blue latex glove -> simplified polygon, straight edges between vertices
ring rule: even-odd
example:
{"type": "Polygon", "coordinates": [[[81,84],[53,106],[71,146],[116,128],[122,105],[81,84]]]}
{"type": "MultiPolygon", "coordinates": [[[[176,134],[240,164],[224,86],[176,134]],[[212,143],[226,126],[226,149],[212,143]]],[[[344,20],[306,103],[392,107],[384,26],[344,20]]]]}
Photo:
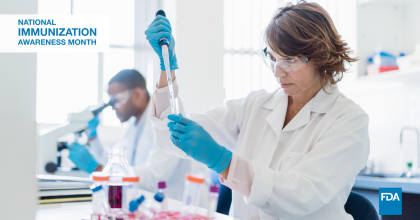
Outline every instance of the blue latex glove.
{"type": "Polygon", "coordinates": [[[96,115],[93,119],[88,122],[88,126],[86,130],[87,134],[89,139],[93,138],[97,136],[97,128],[100,122],[99,119],[98,115],[96,115]]]}
{"type": "Polygon", "coordinates": [[[169,53],[170,69],[173,70],[178,69],[177,60],[174,48],[175,48],[175,43],[174,39],[172,35],[172,31],[171,26],[169,20],[165,17],[158,15],[148,27],[148,28],[145,32],[146,38],[159,57],[161,70],[165,70],[164,62],[163,60],[161,47],[159,45],[159,40],[162,38],[167,38],[169,42],[169,53]]]}
{"type": "Polygon", "coordinates": [[[80,169],[88,173],[92,173],[97,167],[99,163],[95,161],[95,160],[86,147],[76,142],[73,143],[73,144],[69,146],[69,150],[70,154],[69,155],[69,159],[80,169]]]}
{"type": "Polygon", "coordinates": [[[214,170],[219,174],[226,169],[230,162],[232,157],[232,152],[224,147],[219,145],[203,127],[197,123],[184,117],[180,114],[181,115],[168,115],[168,119],[172,121],[167,124],[171,133],[171,137],[170,138],[173,143],[182,150],[189,156],[198,161],[207,165],[210,169],[214,170]]]}

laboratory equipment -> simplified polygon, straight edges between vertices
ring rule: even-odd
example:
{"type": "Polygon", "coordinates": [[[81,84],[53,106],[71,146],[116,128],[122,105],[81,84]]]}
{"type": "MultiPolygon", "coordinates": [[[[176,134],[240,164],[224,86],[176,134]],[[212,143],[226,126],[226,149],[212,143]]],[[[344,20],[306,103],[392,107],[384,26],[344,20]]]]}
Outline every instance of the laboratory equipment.
{"type": "Polygon", "coordinates": [[[108,212],[110,208],[108,202],[107,196],[103,186],[101,185],[92,185],[92,214],[91,219],[93,220],[97,220],[106,219],[104,215],[106,215],[108,212]]]}
{"type": "Polygon", "coordinates": [[[153,214],[160,213],[162,210],[162,201],[164,201],[165,197],[162,193],[158,192],[154,195],[154,199],[151,203],[149,208],[150,210],[153,214]]]}
{"type": "MultiPolygon", "coordinates": [[[[159,182],[158,183],[158,192],[163,194],[166,197],[167,196],[166,191],[166,183],[165,181],[161,181],[159,182]]],[[[167,199],[164,199],[162,202],[161,207],[162,205],[162,211],[167,211],[168,209],[167,199]]]]}
{"type": "Polygon", "coordinates": [[[107,107],[113,104],[114,100],[111,100],[109,103],[101,105],[98,107],[91,109],[85,109],[84,111],[76,113],[69,113],[66,124],[55,127],[48,129],[42,130],[39,134],[37,150],[38,155],[37,174],[47,174],[45,173],[60,175],[87,176],[83,171],[78,171],[74,169],[65,170],[61,169],[62,160],[61,153],[64,149],[67,149],[67,143],[63,142],[58,142],[58,139],[68,134],[74,133],[78,136],[87,128],[88,122],[92,119],[107,107]]]}
{"type": "Polygon", "coordinates": [[[104,189],[104,190],[108,195],[108,192],[107,187],[106,187],[109,180],[109,175],[108,173],[100,172],[92,172],[92,179],[93,181],[92,186],[96,187],[102,185],[104,189]]]}
{"type": "Polygon", "coordinates": [[[182,212],[183,215],[187,216],[191,216],[196,214],[196,208],[198,204],[201,187],[203,185],[204,181],[204,177],[200,175],[188,174],[186,176],[184,191],[184,195],[183,200],[184,206],[182,212]]]}
{"type": "Polygon", "coordinates": [[[123,191],[122,196],[123,200],[122,209],[127,212],[131,211],[130,210],[130,202],[139,198],[138,184],[140,180],[141,179],[137,176],[135,177],[123,177],[122,182],[123,180],[123,191]]]}
{"type": "Polygon", "coordinates": [[[141,196],[133,200],[129,203],[129,212],[134,212],[134,211],[138,210],[139,206],[144,202],[145,198],[142,194],[141,196]]]}
{"type": "Polygon", "coordinates": [[[218,201],[220,189],[220,185],[218,184],[211,184],[210,187],[209,199],[208,204],[208,213],[207,217],[209,218],[213,218],[217,208],[218,201]]]}
{"type": "MultiPolygon", "coordinates": [[[[170,102],[171,110],[172,114],[179,114],[179,111],[178,98],[175,97],[173,86],[173,82],[171,73],[170,69],[169,52],[169,40],[166,38],[162,38],[159,40],[159,44],[162,50],[162,55],[164,62],[165,69],[170,96],[170,102]]],[[[166,15],[164,11],[163,10],[159,10],[156,14],[156,16],[160,15],[164,17],[166,17],[166,15]]]]}
{"type": "Polygon", "coordinates": [[[415,47],[414,53],[405,56],[401,56],[397,58],[397,62],[398,66],[401,70],[404,70],[414,68],[419,68],[420,66],[420,44],[417,44],[415,47]]]}
{"type": "Polygon", "coordinates": [[[373,63],[368,65],[367,68],[367,75],[371,75],[380,74],[380,73],[399,69],[396,62],[397,58],[393,55],[389,53],[382,51],[378,50],[380,51],[375,52],[372,57],[372,61],[373,63]]]}
{"type": "Polygon", "coordinates": [[[417,141],[416,154],[414,158],[414,163],[413,163],[408,167],[410,168],[409,171],[404,174],[405,176],[409,177],[413,177],[420,176],[420,137],[419,130],[415,127],[403,127],[400,132],[400,144],[402,148],[403,140],[403,132],[406,130],[411,130],[415,131],[417,137],[416,140],[417,141]]]}
{"type": "Polygon", "coordinates": [[[165,181],[162,181],[158,182],[158,192],[162,193],[163,194],[166,196],[166,183],[165,181]]]}
{"type": "Polygon", "coordinates": [[[110,207],[113,209],[121,209],[122,207],[123,195],[122,191],[123,181],[123,177],[135,177],[134,172],[128,164],[127,159],[127,152],[126,148],[122,147],[110,147],[109,150],[108,162],[103,170],[104,173],[108,173],[110,177],[108,184],[108,191],[109,189],[108,195],[110,207]]]}

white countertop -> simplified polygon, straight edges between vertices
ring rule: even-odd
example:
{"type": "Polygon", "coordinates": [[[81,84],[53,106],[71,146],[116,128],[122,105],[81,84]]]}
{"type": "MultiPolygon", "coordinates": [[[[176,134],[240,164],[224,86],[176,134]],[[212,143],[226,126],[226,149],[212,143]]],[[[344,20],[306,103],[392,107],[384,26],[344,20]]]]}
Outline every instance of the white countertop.
{"type": "MultiPolygon", "coordinates": [[[[36,220],[58,220],[56,219],[65,220],[90,220],[91,215],[92,211],[92,207],[91,202],[73,202],[69,203],[42,204],[38,205],[38,209],[36,215],[36,220]]],[[[177,211],[181,210],[183,204],[179,201],[168,198],[168,206],[169,210],[173,211],[177,211]]],[[[216,212],[215,219],[220,220],[233,220],[234,218],[224,215],[217,213],[216,212]]],[[[141,193],[147,198],[153,198],[153,194],[147,191],[141,190],[141,193]]],[[[207,210],[202,208],[198,208],[198,214],[207,215],[207,210]]],[[[50,190],[49,194],[54,194],[54,192],[50,190]]],[[[63,195],[61,191],[59,194],[63,195]]]]}
{"type": "Polygon", "coordinates": [[[375,190],[379,190],[379,188],[402,188],[402,192],[409,193],[420,194],[420,178],[385,178],[381,177],[361,176],[356,176],[356,179],[353,188],[364,189],[375,190]]]}

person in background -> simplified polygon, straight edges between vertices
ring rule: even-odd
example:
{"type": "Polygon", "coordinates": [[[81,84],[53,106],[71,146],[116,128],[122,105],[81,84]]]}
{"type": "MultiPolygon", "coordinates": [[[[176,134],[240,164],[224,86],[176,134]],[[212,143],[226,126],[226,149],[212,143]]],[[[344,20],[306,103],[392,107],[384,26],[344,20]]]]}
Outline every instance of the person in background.
{"type": "MultiPolygon", "coordinates": [[[[151,105],[150,102],[151,98],[146,88],[146,82],[143,76],[137,71],[133,69],[125,69],[116,74],[108,83],[108,95],[117,101],[112,105],[119,120],[127,123],[125,133],[115,146],[127,147],[127,159],[135,174],[140,177],[140,182],[139,187],[152,192],[157,190],[157,182],[162,181],[167,181],[167,191],[168,197],[182,201],[184,182],[186,173],[192,173],[205,175],[208,181],[208,169],[203,165],[193,160],[186,160],[158,149],[156,145],[150,120],[148,120],[147,113],[151,105]]],[[[89,121],[87,130],[89,147],[75,143],[70,148],[69,159],[80,169],[90,173],[94,171],[101,171],[107,163],[108,147],[104,146],[98,137],[97,130],[99,123],[97,116],[93,120],[89,121]]],[[[200,206],[205,207],[207,202],[207,195],[201,195],[200,206]]],[[[202,190],[203,194],[207,194],[207,190],[202,190]]]]}

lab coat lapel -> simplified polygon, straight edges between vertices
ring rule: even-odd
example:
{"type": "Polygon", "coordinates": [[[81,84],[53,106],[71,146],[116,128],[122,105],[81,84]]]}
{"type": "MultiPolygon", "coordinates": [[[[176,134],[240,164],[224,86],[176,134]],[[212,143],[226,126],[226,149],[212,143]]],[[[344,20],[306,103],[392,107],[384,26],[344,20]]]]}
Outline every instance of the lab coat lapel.
{"type": "Polygon", "coordinates": [[[287,125],[283,130],[283,132],[296,130],[297,129],[305,125],[310,121],[310,117],[313,100],[312,98],[298,113],[287,125]]]}
{"type": "Polygon", "coordinates": [[[276,136],[276,146],[281,134],[284,122],[287,109],[288,100],[287,95],[282,91],[284,90],[279,90],[277,94],[271,98],[268,102],[263,105],[263,108],[269,109],[270,110],[271,108],[272,111],[265,119],[274,132],[276,136]]]}
{"type": "MultiPolygon", "coordinates": [[[[293,131],[303,126],[307,125],[310,121],[312,112],[324,114],[328,112],[331,108],[340,93],[336,86],[332,86],[328,88],[326,92],[322,89],[305,105],[293,119],[283,130],[282,132],[293,131]]],[[[299,141],[299,139],[295,139],[295,141],[289,145],[289,147],[282,156],[279,162],[276,166],[277,171],[281,163],[289,154],[294,148],[299,141]]]]}

